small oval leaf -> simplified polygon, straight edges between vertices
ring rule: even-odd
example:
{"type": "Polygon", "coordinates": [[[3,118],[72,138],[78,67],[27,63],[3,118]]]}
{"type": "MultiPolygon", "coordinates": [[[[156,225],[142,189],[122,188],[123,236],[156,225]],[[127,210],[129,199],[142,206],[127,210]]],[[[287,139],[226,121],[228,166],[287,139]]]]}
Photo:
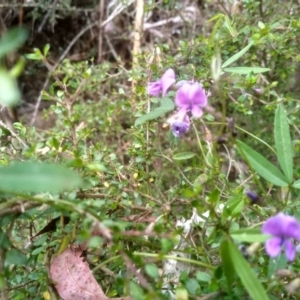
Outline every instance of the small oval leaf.
{"type": "Polygon", "coordinates": [[[15,162],[8,166],[2,167],[0,169],[0,190],[7,192],[32,192],[36,193],[41,192],[59,192],[79,188],[82,184],[82,179],[77,173],[70,169],[59,165],[35,162],[15,162]]]}
{"type": "Polygon", "coordinates": [[[181,153],[175,154],[173,157],[174,160],[186,160],[191,158],[195,156],[196,154],[192,152],[183,152],[181,153]]]}

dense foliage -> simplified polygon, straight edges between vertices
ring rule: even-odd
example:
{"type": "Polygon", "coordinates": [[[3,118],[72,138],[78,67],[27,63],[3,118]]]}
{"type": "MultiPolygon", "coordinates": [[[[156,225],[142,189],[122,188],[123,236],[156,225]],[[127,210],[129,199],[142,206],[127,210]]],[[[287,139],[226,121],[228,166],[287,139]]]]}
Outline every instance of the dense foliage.
{"type": "Polygon", "coordinates": [[[300,230],[298,207],[300,203],[300,170],[298,166],[300,143],[300,126],[297,115],[299,106],[299,67],[300,9],[298,1],[245,0],[241,1],[97,1],[39,1],[26,1],[22,7],[15,1],[1,7],[0,72],[0,154],[0,277],[1,299],[121,299],[238,299],[299,299],[300,276],[299,252],[300,230]],[[144,13],[141,46],[134,41],[137,23],[135,17],[142,4],[144,13]],[[78,26],[72,33],[69,28],[70,23],[78,26]],[[131,52],[137,46],[139,53],[131,52]]]}

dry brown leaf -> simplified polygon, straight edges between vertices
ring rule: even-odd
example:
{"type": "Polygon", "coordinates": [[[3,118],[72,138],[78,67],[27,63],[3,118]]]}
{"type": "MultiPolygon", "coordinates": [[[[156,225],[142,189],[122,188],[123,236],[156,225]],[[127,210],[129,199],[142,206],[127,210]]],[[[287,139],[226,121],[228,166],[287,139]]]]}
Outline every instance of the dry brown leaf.
{"type": "Polygon", "coordinates": [[[101,288],[95,279],[87,263],[83,261],[83,257],[80,257],[82,251],[76,251],[69,248],[64,251],[64,252],[57,256],[53,259],[50,265],[50,276],[60,297],[65,300],[105,300],[109,299],[103,292],[101,288]]]}

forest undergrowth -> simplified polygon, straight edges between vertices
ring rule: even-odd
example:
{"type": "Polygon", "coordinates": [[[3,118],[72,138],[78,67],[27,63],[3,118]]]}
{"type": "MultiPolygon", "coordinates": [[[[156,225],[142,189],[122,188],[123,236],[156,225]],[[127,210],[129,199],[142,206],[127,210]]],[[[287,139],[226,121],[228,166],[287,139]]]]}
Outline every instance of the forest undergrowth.
{"type": "Polygon", "coordinates": [[[300,145],[299,102],[299,73],[300,5],[298,1],[245,0],[241,1],[219,0],[203,1],[183,0],[135,0],[113,1],[29,0],[0,3],[0,281],[1,299],[50,299],[79,300],[134,299],[218,300],[252,299],[256,300],[299,299],[300,277],[299,253],[300,249],[300,170],[298,163],[300,145]]]}

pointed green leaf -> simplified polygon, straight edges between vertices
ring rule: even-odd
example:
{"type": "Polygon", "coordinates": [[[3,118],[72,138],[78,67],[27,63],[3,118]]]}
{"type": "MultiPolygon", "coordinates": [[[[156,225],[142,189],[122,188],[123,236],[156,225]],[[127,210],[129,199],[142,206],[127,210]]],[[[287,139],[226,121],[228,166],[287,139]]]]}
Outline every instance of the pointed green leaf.
{"type": "Polygon", "coordinates": [[[233,261],[232,263],[232,258],[230,255],[229,244],[229,240],[223,240],[220,245],[220,254],[222,262],[222,268],[227,281],[228,286],[230,287],[234,280],[234,274],[235,276],[233,261]]]}
{"type": "Polygon", "coordinates": [[[293,158],[292,145],[290,133],[289,126],[286,113],[282,105],[279,104],[276,110],[274,124],[274,133],[276,150],[279,163],[289,183],[291,183],[293,178],[293,158]]]}
{"type": "Polygon", "coordinates": [[[15,65],[9,70],[9,74],[14,78],[15,78],[21,75],[22,72],[24,68],[25,64],[25,58],[23,57],[21,57],[15,65]]]}
{"type": "Polygon", "coordinates": [[[173,159],[176,160],[186,160],[191,158],[195,156],[196,154],[192,152],[181,152],[183,153],[178,153],[173,156],[173,159]]]}
{"type": "Polygon", "coordinates": [[[235,270],[238,275],[240,278],[245,288],[246,289],[253,300],[269,300],[269,299],[265,290],[260,282],[256,277],[249,265],[238,249],[236,247],[231,241],[228,241],[228,246],[229,254],[235,270]]]}
{"type": "Polygon", "coordinates": [[[25,265],[27,261],[27,259],[26,255],[22,253],[22,252],[18,250],[13,248],[14,249],[10,249],[6,254],[6,262],[10,263],[8,264],[21,265],[25,265]]]}
{"type": "Polygon", "coordinates": [[[5,106],[14,106],[18,104],[20,100],[21,96],[17,83],[16,79],[9,74],[6,70],[2,69],[0,69],[0,104],[4,105],[5,106]]]}
{"type": "Polygon", "coordinates": [[[8,166],[2,167],[0,169],[0,190],[7,192],[37,192],[35,193],[44,192],[59,192],[79,188],[82,184],[82,179],[77,173],[70,169],[59,165],[35,162],[15,162],[8,166]]]}
{"type": "Polygon", "coordinates": [[[238,34],[235,28],[234,23],[232,25],[232,22],[230,18],[226,15],[225,14],[224,20],[225,28],[226,26],[232,36],[235,37],[238,35],[238,34]]]}
{"type": "Polygon", "coordinates": [[[257,67],[228,67],[230,68],[225,68],[224,71],[226,72],[238,74],[247,74],[254,73],[254,74],[266,72],[270,71],[270,69],[269,68],[257,67]]]}
{"type": "Polygon", "coordinates": [[[300,189],[300,179],[298,180],[293,183],[293,187],[297,189],[300,189]]]}
{"type": "Polygon", "coordinates": [[[250,48],[253,44],[255,42],[251,41],[249,44],[237,53],[235,54],[227,60],[222,64],[222,68],[225,68],[232,64],[232,63],[236,61],[246,53],[250,48]]]}
{"type": "Polygon", "coordinates": [[[230,235],[232,238],[239,241],[252,243],[255,242],[264,242],[271,238],[269,237],[271,236],[261,233],[261,229],[247,228],[243,228],[245,229],[241,229],[231,232],[230,235]]]}
{"type": "Polygon", "coordinates": [[[269,264],[268,269],[267,276],[269,279],[273,277],[277,270],[281,269],[285,269],[286,268],[288,263],[285,253],[281,253],[280,255],[274,258],[270,258],[269,260],[269,264]]]}
{"type": "Polygon", "coordinates": [[[275,185],[282,187],[288,186],[289,185],[288,181],[278,168],[257,152],[242,142],[241,141],[237,141],[238,148],[242,152],[252,168],[262,177],[275,185]]]}
{"type": "Polygon", "coordinates": [[[160,102],[160,107],[155,109],[155,110],[158,109],[168,109],[173,110],[175,107],[174,101],[169,98],[165,97],[166,98],[162,98],[160,102]]]}
{"type": "Polygon", "coordinates": [[[158,108],[153,111],[152,111],[147,114],[137,118],[134,125],[137,126],[142,124],[146,122],[157,118],[164,115],[169,112],[173,110],[174,109],[168,108],[158,108]]]}
{"type": "Polygon", "coordinates": [[[225,15],[221,13],[219,13],[217,14],[210,19],[206,21],[208,22],[211,22],[218,19],[226,17],[225,16],[225,15]]]}
{"type": "Polygon", "coordinates": [[[27,29],[25,28],[15,27],[17,28],[10,29],[0,40],[0,58],[4,57],[5,55],[14,51],[19,47],[25,42],[27,38],[29,33],[27,29]]]}

